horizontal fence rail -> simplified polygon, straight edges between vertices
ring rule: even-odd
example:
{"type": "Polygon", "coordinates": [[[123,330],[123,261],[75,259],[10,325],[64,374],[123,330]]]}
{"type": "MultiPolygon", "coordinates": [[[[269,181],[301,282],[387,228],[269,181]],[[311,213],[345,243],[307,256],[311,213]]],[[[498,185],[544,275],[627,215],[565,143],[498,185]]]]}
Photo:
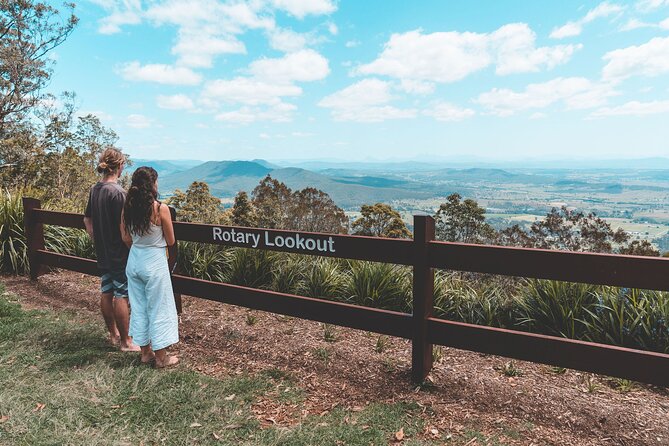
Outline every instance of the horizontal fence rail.
{"type": "MultiPolygon", "coordinates": [[[[434,219],[416,215],[414,222],[414,240],[406,240],[175,222],[176,240],[348,259],[399,264],[413,267],[413,314],[408,314],[198,279],[178,274],[172,277],[175,292],[219,302],[374,332],[412,340],[412,379],[420,383],[432,368],[432,344],[519,359],[634,380],[669,387],[669,355],[563,338],[438,319],[433,317],[434,268],[460,271],[656,290],[669,292],[669,259],[453,243],[434,241],[434,219]]],[[[83,215],[43,210],[38,200],[24,198],[26,235],[28,240],[31,277],[36,279],[44,266],[66,269],[99,276],[96,261],[47,251],[44,246],[43,224],[84,229],[83,215]]]]}

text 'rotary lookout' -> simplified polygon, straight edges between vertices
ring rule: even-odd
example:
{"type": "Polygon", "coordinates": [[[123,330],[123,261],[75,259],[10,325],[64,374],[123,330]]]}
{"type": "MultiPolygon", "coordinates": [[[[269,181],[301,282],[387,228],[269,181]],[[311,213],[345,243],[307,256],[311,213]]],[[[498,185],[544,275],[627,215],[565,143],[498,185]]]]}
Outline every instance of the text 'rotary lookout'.
{"type": "Polygon", "coordinates": [[[298,251],[313,252],[322,252],[335,253],[334,240],[332,236],[328,236],[315,234],[304,234],[297,232],[284,232],[265,230],[256,231],[246,230],[221,226],[214,226],[212,229],[212,236],[214,241],[234,244],[252,248],[261,248],[274,249],[278,248],[298,251]]]}

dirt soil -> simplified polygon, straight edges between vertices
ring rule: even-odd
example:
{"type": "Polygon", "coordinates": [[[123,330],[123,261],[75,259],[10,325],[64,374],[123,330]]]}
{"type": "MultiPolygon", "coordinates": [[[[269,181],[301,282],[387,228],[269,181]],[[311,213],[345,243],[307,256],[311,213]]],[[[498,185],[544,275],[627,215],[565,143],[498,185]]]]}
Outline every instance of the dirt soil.
{"type": "MultiPolygon", "coordinates": [[[[288,376],[293,385],[304,392],[304,401],[296,403],[275,398],[285,387],[278,386],[254,405],[254,412],[263,425],[295,426],[306,416],[324,414],[338,406],[356,411],[373,402],[414,401],[421,407],[426,429],[418,438],[442,441],[446,444],[580,445],[669,445],[669,391],[635,383],[631,389],[619,389],[620,382],[605,377],[568,370],[564,371],[533,363],[513,361],[520,375],[509,376],[508,360],[500,357],[444,348],[429,378],[431,384],[418,389],[410,384],[410,343],[404,339],[386,338],[381,352],[377,352],[378,334],[336,327],[334,343],[325,341],[323,324],[208,301],[184,296],[180,327],[181,342],[173,349],[188,367],[216,377],[238,374],[252,374],[268,370],[288,376]]],[[[102,321],[98,308],[98,280],[72,271],[43,275],[37,283],[18,277],[0,277],[9,292],[21,296],[25,307],[73,310],[83,317],[102,321]]]]}

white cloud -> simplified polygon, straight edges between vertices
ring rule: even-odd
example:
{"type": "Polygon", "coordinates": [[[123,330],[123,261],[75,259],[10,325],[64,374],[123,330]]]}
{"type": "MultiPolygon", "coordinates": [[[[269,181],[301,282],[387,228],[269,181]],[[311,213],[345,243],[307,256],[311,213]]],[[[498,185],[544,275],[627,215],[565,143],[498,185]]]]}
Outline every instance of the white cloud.
{"type": "Polygon", "coordinates": [[[319,106],[331,109],[333,118],[339,121],[378,122],[390,119],[414,118],[417,114],[417,109],[401,109],[386,104],[394,98],[391,93],[392,83],[375,79],[364,79],[324,98],[318,104],[319,106]]]}
{"type": "Polygon", "coordinates": [[[531,114],[529,118],[533,120],[543,119],[547,117],[547,114],[540,112],[536,112],[532,114],[531,114]]]}
{"type": "Polygon", "coordinates": [[[118,72],[125,80],[134,81],[154,82],[162,84],[177,85],[198,85],[201,81],[203,77],[186,67],[179,67],[162,64],[152,64],[142,65],[136,61],[124,64],[118,68],[118,72]]]}
{"type": "Polygon", "coordinates": [[[619,29],[622,31],[631,31],[636,29],[645,28],[652,28],[669,30],[669,18],[666,19],[658,23],[643,22],[635,18],[631,18],[619,29]]]}
{"type": "Polygon", "coordinates": [[[315,51],[310,49],[307,49],[288,54],[281,58],[269,58],[256,60],[250,64],[249,70],[254,77],[275,83],[289,83],[294,81],[305,82],[319,80],[325,78],[330,72],[327,59],[315,51]]]}
{"type": "Polygon", "coordinates": [[[350,40],[345,43],[345,47],[347,48],[351,48],[359,46],[361,43],[360,41],[356,40],[350,40]]]}
{"type": "Polygon", "coordinates": [[[358,67],[355,73],[385,75],[403,79],[410,79],[437,82],[456,82],[475,72],[494,64],[498,75],[538,71],[542,68],[551,68],[568,60],[580,45],[561,45],[549,47],[535,47],[536,35],[524,22],[504,25],[493,33],[453,32],[438,32],[426,34],[419,30],[392,35],[378,58],[370,63],[358,67]]]}
{"type": "Polygon", "coordinates": [[[422,114],[430,116],[439,121],[461,121],[472,117],[475,115],[475,111],[467,108],[462,108],[453,104],[445,102],[442,102],[435,105],[432,109],[424,110],[422,114]]]}
{"type": "Polygon", "coordinates": [[[576,21],[571,21],[560,27],[555,28],[550,34],[551,38],[559,39],[581,35],[584,25],[597,19],[620,14],[626,7],[604,1],[590,11],[583,17],[576,21]]]}
{"type": "Polygon", "coordinates": [[[435,84],[434,83],[415,80],[409,79],[402,79],[398,88],[408,93],[425,95],[433,93],[435,88],[435,84]]]}
{"type": "Polygon", "coordinates": [[[192,109],[194,106],[193,101],[187,96],[183,94],[169,95],[160,95],[156,98],[158,107],[166,109],[175,110],[185,110],[192,109]]]}
{"type": "Polygon", "coordinates": [[[289,29],[276,28],[269,33],[269,43],[272,48],[280,51],[289,52],[293,52],[301,50],[306,46],[308,41],[307,36],[289,29]]]}
{"type": "Polygon", "coordinates": [[[493,89],[488,92],[480,94],[475,102],[481,105],[490,112],[499,116],[510,116],[519,111],[544,108],[561,101],[569,109],[581,109],[592,108],[603,105],[608,98],[618,94],[610,84],[596,84],[587,79],[580,77],[572,77],[570,78],[558,78],[542,83],[529,84],[523,92],[516,92],[509,89],[493,89]]]}
{"type": "Polygon", "coordinates": [[[607,53],[603,56],[603,60],[608,61],[602,72],[603,78],[611,80],[621,80],[633,76],[642,76],[651,77],[669,73],[669,37],[663,38],[657,37],[644,44],[611,51],[607,53]]]}
{"type": "Polygon", "coordinates": [[[637,2],[636,7],[639,10],[643,12],[650,12],[665,6],[669,6],[669,0],[641,0],[637,2]]]}
{"type": "Polygon", "coordinates": [[[264,109],[246,106],[234,111],[228,111],[217,114],[214,118],[218,121],[237,124],[248,124],[259,121],[288,122],[292,120],[292,113],[296,110],[296,106],[292,104],[282,103],[278,103],[268,108],[264,109]]]}
{"type": "Polygon", "coordinates": [[[328,24],[328,29],[329,33],[333,35],[337,35],[338,33],[338,29],[337,25],[331,22],[331,23],[328,24]]]}
{"type": "Polygon", "coordinates": [[[631,101],[619,106],[601,108],[592,112],[590,116],[596,118],[596,117],[619,116],[625,116],[629,115],[636,116],[642,116],[654,114],[669,113],[669,100],[665,100],[661,101],[655,101],[647,102],[631,101]]]}
{"type": "Polygon", "coordinates": [[[150,118],[140,114],[129,114],[126,119],[126,125],[131,128],[140,129],[148,128],[152,126],[153,122],[150,118]]]}
{"type": "Polygon", "coordinates": [[[201,99],[208,105],[216,104],[220,102],[227,103],[236,103],[250,105],[256,105],[265,104],[270,105],[280,103],[282,97],[298,96],[302,94],[302,89],[298,86],[290,84],[274,84],[255,79],[240,77],[229,80],[220,79],[208,82],[205,86],[202,92],[201,99]]]}
{"type": "Polygon", "coordinates": [[[123,25],[136,25],[141,23],[142,9],[140,0],[124,0],[120,1],[110,0],[90,0],[94,3],[102,7],[109,15],[99,20],[98,32],[102,34],[114,34],[120,32],[123,25]]]}
{"type": "Polygon", "coordinates": [[[301,19],[308,15],[321,15],[333,13],[337,8],[333,1],[329,0],[271,0],[271,4],[278,9],[283,10],[296,17],[301,19]]]}

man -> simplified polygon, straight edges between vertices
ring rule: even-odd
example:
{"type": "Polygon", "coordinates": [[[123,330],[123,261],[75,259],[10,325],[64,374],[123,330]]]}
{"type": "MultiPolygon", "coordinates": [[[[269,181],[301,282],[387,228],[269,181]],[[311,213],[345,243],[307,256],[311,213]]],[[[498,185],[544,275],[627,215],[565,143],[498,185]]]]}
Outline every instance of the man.
{"type": "Polygon", "coordinates": [[[96,250],[98,267],[101,272],[101,293],[100,308],[109,332],[110,343],[119,346],[121,351],[138,352],[140,347],[134,344],[128,334],[129,324],[129,311],[127,285],[125,270],[128,254],[128,249],[122,239],[120,231],[121,214],[125,200],[125,192],[118,182],[125,163],[125,156],[117,149],[107,148],[100,157],[97,169],[103,178],[91,188],[89,199],[85,212],[84,223],[87,231],[94,241],[96,250]]]}

